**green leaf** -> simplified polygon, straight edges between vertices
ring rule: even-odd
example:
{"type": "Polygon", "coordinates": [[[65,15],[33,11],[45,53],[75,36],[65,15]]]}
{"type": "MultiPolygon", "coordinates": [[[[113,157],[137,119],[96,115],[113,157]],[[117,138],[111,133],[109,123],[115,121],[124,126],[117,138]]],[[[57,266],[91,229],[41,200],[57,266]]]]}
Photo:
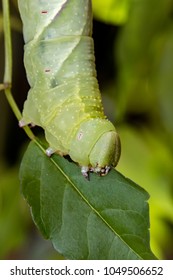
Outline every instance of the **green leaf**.
{"type": "Polygon", "coordinates": [[[114,24],[123,24],[127,21],[128,17],[129,9],[130,5],[130,1],[128,0],[92,0],[92,5],[94,17],[98,19],[107,23],[114,24]]]}
{"type": "Polygon", "coordinates": [[[148,205],[147,201],[149,197],[147,193],[137,185],[113,169],[106,177],[100,177],[91,173],[90,181],[86,180],[81,174],[80,169],[77,165],[57,155],[48,158],[40,144],[31,142],[24,156],[20,170],[20,176],[22,191],[30,206],[35,223],[43,234],[51,240],[56,250],[69,259],[156,259],[150,250],[149,239],[149,230],[148,205]]]}
{"type": "Polygon", "coordinates": [[[139,129],[139,127],[136,128],[125,125],[121,125],[118,130],[121,137],[121,141],[123,149],[120,162],[117,168],[118,170],[139,184],[143,184],[146,190],[150,193],[151,197],[149,201],[150,215],[150,221],[151,225],[150,230],[150,240],[151,248],[155,255],[160,259],[167,259],[165,252],[169,251],[170,246],[170,242],[172,243],[171,225],[173,225],[173,209],[172,186],[172,152],[164,136],[162,138],[163,130],[152,129],[152,127],[139,129]]]}

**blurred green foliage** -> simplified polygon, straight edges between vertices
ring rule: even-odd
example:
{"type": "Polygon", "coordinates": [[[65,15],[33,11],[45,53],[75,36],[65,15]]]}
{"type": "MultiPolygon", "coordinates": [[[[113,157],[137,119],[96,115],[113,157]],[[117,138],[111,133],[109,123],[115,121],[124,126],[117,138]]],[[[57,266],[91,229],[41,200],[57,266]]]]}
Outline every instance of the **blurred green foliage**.
{"type": "Polygon", "coordinates": [[[22,244],[24,240],[27,223],[27,213],[26,208],[23,202],[20,198],[19,189],[19,182],[16,170],[4,168],[3,169],[1,165],[0,174],[0,260],[10,251],[14,249],[22,244]]]}
{"type": "MultiPolygon", "coordinates": [[[[102,1],[93,0],[93,11],[95,18],[103,22],[94,24],[94,34],[98,77],[102,89],[105,109],[111,119],[115,121],[122,143],[122,155],[117,169],[126,176],[130,178],[148,191],[151,197],[149,201],[150,205],[151,243],[152,250],[160,259],[173,259],[173,136],[173,28],[173,0],[123,0],[102,1]],[[104,73],[111,69],[110,78],[104,73]],[[103,47],[105,40],[107,44],[106,51],[103,47]],[[111,40],[107,40],[107,34],[111,35],[111,40]],[[99,61],[99,51],[102,55],[99,61]],[[97,34],[101,34],[101,41],[97,34]],[[103,75],[107,78],[102,80],[103,75]]],[[[22,249],[22,258],[59,258],[58,254],[54,255],[49,243],[44,242],[35,230],[28,213],[27,206],[20,194],[18,176],[18,169],[24,135],[17,126],[16,121],[12,125],[12,117],[8,108],[4,103],[4,98],[1,91],[0,96],[0,258],[14,258],[19,255],[22,249]]],[[[28,89],[22,62],[19,56],[23,51],[23,46],[18,38],[19,34],[13,31],[13,54],[14,60],[13,91],[18,104],[21,108],[28,89]]],[[[15,0],[14,0],[11,10],[13,20],[12,25],[12,30],[20,30],[20,21],[15,0]],[[18,29],[14,22],[19,22],[18,29]]],[[[3,78],[3,62],[2,17],[0,12],[0,82],[3,78]]]]}
{"type": "Polygon", "coordinates": [[[92,0],[93,13],[95,18],[104,22],[114,24],[122,24],[126,22],[128,16],[128,12],[130,4],[130,0],[92,0]]]}

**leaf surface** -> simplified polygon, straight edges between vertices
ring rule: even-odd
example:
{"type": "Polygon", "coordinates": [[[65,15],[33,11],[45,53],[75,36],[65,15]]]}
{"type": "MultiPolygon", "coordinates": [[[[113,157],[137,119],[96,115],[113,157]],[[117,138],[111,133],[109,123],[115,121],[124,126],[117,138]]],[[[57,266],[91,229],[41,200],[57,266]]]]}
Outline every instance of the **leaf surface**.
{"type": "Polygon", "coordinates": [[[149,197],[148,193],[140,187],[113,169],[106,177],[100,177],[95,174],[90,174],[90,181],[86,180],[81,174],[80,169],[77,165],[57,155],[53,155],[50,159],[45,155],[43,147],[37,143],[31,142],[22,160],[20,171],[20,176],[22,192],[30,206],[33,218],[37,226],[45,237],[51,240],[55,249],[69,259],[154,259],[155,257],[150,250],[149,239],[149,222],[148,205],[147,201],[149,197]]]}

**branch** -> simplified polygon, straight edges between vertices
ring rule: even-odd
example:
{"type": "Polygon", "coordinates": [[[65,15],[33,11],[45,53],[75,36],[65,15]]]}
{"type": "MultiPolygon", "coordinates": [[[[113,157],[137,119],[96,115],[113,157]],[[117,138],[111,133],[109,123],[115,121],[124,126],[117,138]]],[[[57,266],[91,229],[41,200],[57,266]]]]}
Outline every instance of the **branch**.
{"type": "MultiPolygon", "coordinates": [[[[3,24],[4,32],[5,52],[5,64],[4,79],[4,83],[0,85],[0,90],[4,90],[5,94],[11,108],[19,122],[22,118],[22,115],[13,97],[11,92],[12,74],[12,53],[11,34],[10,24],[9,7],[9,2],[8,0],[4,0],[2,1],[3,11],[3,24]]],[[[30,139],[36,138],[28,126],[22,127],[30,139]]]]}

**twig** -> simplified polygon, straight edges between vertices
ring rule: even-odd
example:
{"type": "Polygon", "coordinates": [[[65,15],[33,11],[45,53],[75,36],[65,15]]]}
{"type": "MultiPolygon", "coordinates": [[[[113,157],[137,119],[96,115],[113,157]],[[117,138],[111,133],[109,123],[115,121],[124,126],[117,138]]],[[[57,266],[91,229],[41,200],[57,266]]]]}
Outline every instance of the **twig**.
{"type": "MultiPolygon", "coordinates": [[[[12,53],[11,34],[10,24],[9,7],[9,2],[8,0],[4,0],[2,1],[3,11],[3,25],[4,31],[5,51],[5,64],[4,79],[4,83],[0,85],[0,90],[4,89],[5,95],[13,112],[18,120],[19,122],[22,118],[22,115],[13,97],[11,92],[12,72],[12,53]]],[[[30,139],[36,138],[28,126],[22,127],[30,139]]]]}

